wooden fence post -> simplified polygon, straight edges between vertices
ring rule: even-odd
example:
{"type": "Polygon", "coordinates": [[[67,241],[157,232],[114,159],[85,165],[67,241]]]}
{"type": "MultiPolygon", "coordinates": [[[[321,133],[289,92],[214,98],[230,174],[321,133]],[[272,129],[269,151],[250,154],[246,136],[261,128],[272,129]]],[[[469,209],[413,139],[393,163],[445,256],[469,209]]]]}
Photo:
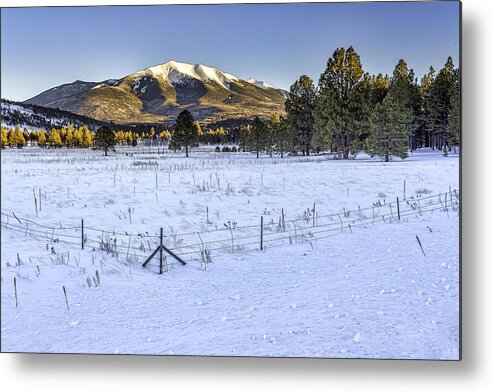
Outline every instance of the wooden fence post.
{"type": "Polygon", "coordinates": [[[164,273],[163,272],[163,228],[161,228],[160,231],[160,245],[159,249],[160,255],[159,254],[160,260],[160,274],[164,273]]]}
{"type": "Polygon", "coordinates": [[[315,227],[315,225],[316,217],[315,219],[316,213],[316,206],[314,201],[313,208],[313,227],[315,227]]]}
{"type": "Polygon", "coordinates": [[[399,199],[397,196],[397,208],[398,218],[400,221],[400,208],[399,199]]]}
{"type": "Polygon", "coordinates": [[[84,248],[84,221],[85,220],[81,219],[81,247],[83,251],[84,248]]]}
{"type": "Polygon", "coordinates": [[[263,250],[263,216],[261,216],[261,224],[260,241],[260,250],[263,250]]]}

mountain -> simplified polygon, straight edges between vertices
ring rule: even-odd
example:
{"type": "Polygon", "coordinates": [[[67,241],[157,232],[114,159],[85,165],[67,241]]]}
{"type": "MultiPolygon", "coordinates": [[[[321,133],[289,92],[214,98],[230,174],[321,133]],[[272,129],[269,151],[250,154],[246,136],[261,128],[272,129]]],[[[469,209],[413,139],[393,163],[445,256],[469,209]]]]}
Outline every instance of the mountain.
{"type": "Polygon", "coordinates": [[[235,119],[250,119],[256,116],[267,118],[277,111],[283,112],[287,92],[266,82],[261,82],[252,78],[245,80],[231,74],[223,72],[218,69],[200,64],[196,65],[172,61],[141,70],[120,79],[112,79],[99,82],[87,82],[78,80],[72,83],[64,84],[45,91],[24,102],[46,107],[57,108],[99,120],[123,124],[162,123],[172,124],[180,112],[185,109],[189,110],[195,118],[206,124],[221,121],[235,119]]]}

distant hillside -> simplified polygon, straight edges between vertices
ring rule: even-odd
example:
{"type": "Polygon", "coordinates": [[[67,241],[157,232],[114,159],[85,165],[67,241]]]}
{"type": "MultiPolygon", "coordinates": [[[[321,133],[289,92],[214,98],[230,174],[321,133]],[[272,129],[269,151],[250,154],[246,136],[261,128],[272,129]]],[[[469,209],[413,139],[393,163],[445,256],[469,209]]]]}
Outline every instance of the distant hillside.
{"type": "Polygon", "coordinates": [[[268,118],[275,112],[284,112],[284,103],[288,92],[252,78],[244,80],[215,68],[199,64],[195,65],[170,61],[167,63],[141,70],[120,79],[112,79],[101,82],[91,82],[77,81],[51,88],[25,102],[47,107],[57,108],[104,121],[122,124],[145,124],[157,123],[169,125],[173,124],[178,114],[185,109],[189,110],[195,118],[206,124],[232,120],[244,121],[257,116],[268,118]]]}
{"type": "Polygon", "coordinates": [[[1,101],[1,121],[2,125],[7,125],[12,127],[18,125],[22,127],[44,129],[48,130],[54,127],[56,128],[71,124],[77,127],[85,125],[92,130],[105,125],[112,128],[125,129],[130,129],[130,127],[121,126],[102,121],[99,121],[92,118],[75,114],[71,112],[27,103],[10,101],[3,99],[1,101]]]}

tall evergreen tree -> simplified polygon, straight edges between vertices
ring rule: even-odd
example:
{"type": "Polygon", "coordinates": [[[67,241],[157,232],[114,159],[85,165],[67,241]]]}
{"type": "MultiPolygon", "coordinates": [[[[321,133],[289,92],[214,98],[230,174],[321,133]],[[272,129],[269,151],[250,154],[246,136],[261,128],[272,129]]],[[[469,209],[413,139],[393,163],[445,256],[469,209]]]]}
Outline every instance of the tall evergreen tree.
{"type": "Polygon", "coordinates": [[[455,68],[453,72],[453,82],[451,88],[450,102],[449,125],[449,130],[452,135],[452,144],[460,144],[460,134],[461,124],[460,111],[461,107],[460,96],[460,72],[459,68],[455,68]]]}
{"type": "Polygon", "coordinates": [[[48,143],[50,144],[50,147],[57,148],[63,147],[62,146],[62,142],[60,134],[60,131],[57,129],[53,128],[48,139],[48,143]]]}
{"type": "Polygon", "coordinates": [[[283,158],[285,152],[292,148],[292,134],[286,121],[279,113],[275,113],[271,119],[271,130],[273,145],[276,151],[280,152],[281,158],[283,158]]]}
{"type": "MultiPolygon", "coordinates": [[[[96,133],[94,139],[94,148],[104,150],[105,156],[107,156],[109,150],[114,148],[116,144],[116,138],[114,132],[107,126],[102,126],[96,130],[96,133]]],[[[85,129],[84,132],[85,134],[85,129]]]]}
{"type": "Polygon", "coordinates": [[[38,139],[38,146],[43,148],[46,147],[47,140],[46,133],[44,129],[43,129],[39,132],[38,139]]]}
{"type": "Polygon", "coordinates": [[[16,145],[16,141],[15,134],[14,130],[9,128],[7,131],[7,135],[8,145],[12,148],[16,145]]]}
{"type": "Polygon", "coordinates": [[[318,147],[323,148],[329,147],[340,154],[343,159],[348,159],[350,150],[354,148],[360,134],[364,130],[366,113],[364,105],[365,87],[365,79],[359,56],[353,48],[349,47],[348,49],[338,48],[329,59],[325,72],[321,75],[318,86],[318,97],[314,113],[315,121],[315,132],[314,139],[318,147]]]}
{"type": "Polygon", "coordinates": [[[408,141],[408,145],[410,150],[416,150],[422,143],[423,138],[420,132],[418,131],[420,123],[420,103],[419,84],[412,68],[409,72],[409,85],[410,89],[409,94],[409,101],[408,106],[411,110],[412,118],[411,124],[409,130],[408,141]]]}
{"type": "Polygon", "coordinates": [[[398,63],[394,69],[392,77],[390,82],[389,89],[389,93],[392,94],[394,99],[399,105],[409,107],[411,91],[410,72],[405,61],[402,58],[398,63]]]}
{"type": "Polygon", "coordinates": [[[417,116],[416,133],[417,137],[420,137],[421,146],[428,147],[433,146],[432,139],[432,130],[430,124],[430,93],[435,77],[435,71],[433,67],[430,67],[428,73],[423,76],[418,90],[419,98],[419,107],[417,116]]]}
{"type": "Polygon", "coordinates": [[[2,149],[4,148],[9,144],[7,134],[6,128],[2,126],[1,129],[1,145],[0,145],[2,149]]]}
{"type": "Polygon", "coordinates": [[[14,147],[14,146],[20,149],[21,148],[27,144],[25,139],[24,136],[24,135],[19,126],[16,126],[15,129],[13,139],[13,145],[11,142],[11,146],[14,147]]]}
{"type": "Polygon", "coordinates": [[[381,73],[374,77],[373,76],[372,83],[371,102],[373,107],[377,104],[382,102],[388,92],[389,86],[389,79],[387,75],[383,76],[381,73]]]}
{"type": "Polygon", "coordinates": [[[440,70],[435,79],[430,91],[430,118],[429,125],[434,137],[434,145],[441,149],[450,147],[449,143],[452,134],[449,128],[449,115],[451,111],[451,98],[454,82],[454,65],[451,57],[449,57],[444,67],[440,70]]]}
{"type": "MultiPolygon", "coordinates": [[[[414,79],[415,79],[413,70],[409,70],[405,61],[401,59],[394,69],[392,77],[390,81],[389,90],[389,94],[391,94],[393,98],[401,109],[403,111],[407,108],[417,107],[419,102],[418,97],[418,92],[417,87],[414,83],[414,79]]],[[[413,138],[414,133],[413,132],[414,128],[413,125],[415,124],[414,117],[411,117],[411,122],[408,124],[408,128],[406,130],[408,133],[408,145],[410,149],[414,145],[413,138]]],[[[411,116],[415,113],[411,110],[411,116]]]]}
{"type": "MultiPolygon", "coordinates": [[[[93,142],[93,137],[87,126],[83,126],[82,128],[81,126],[82,131],[82,135],[81,146],[84,148],[88,148],[92,146],[93,142]]],[[[115,140],[115,144],[108,146],[112,149],[116,144],[116,137],[115,140]]],[[[108,132],[108,141],[112,140],[111,139],[111,135],[110,137],[108,132]]],[[[106,156],[106,152],[105,150],[105,154],[106,156]]],[[[113,135],[114,137],[114,132],[113,135]]]]}
{"type": "Polygon", "coordinates": [[[67,127],[65,138],[65,143],[68,148],[73,147],[74,143],[74,128],[71,123],[67,127]]]}
{"type": "Polygon", "coordinates": [[[289,95],[285,103],[285,107],[287,115],[287,122],[293,134],[294,145],[301,151],[303,155],[309,155],[310,152],[312,136],[314,127],[314,121],[313,112],[315,107],[316,95],[313,82],[307,75],[302,75],[290,88],[289,95]]]}
{"type": "Polygon", "coordinates": [[[399,100],[395,98],[392,93],[389,93],[382,102],[376,105],[371,118],[371,136],[368,142],[368,152],[373,156],[381,156],[387,163],[392,155],[402,158],[407,158],[407,140],[408,134],[407,129],[412,120],[412,113],[411,109],[403,107],[399,100]]]}
{"type": "Polygon", "coordinates": [[[176,122],[172,140],[175,145],[180,147],[184,145],[187,158],[189,156],[188,152],[189,146],[190,146],[198,141],[198,131],[196,126],[192,114],[187,110],[183,110],[178,116],[176,122]]]}
{"type": "Polygon", "coordinates": [[[268,143],[269,137],[268,133],[269,131],[267,125],[257,116],[251,123],[250,131],[247,135],[246,140],[246,146],[248,150],[252,151],[256,151],[256,156],[258,160],[259,157],[259,153],[266,148],[268,143]]]}

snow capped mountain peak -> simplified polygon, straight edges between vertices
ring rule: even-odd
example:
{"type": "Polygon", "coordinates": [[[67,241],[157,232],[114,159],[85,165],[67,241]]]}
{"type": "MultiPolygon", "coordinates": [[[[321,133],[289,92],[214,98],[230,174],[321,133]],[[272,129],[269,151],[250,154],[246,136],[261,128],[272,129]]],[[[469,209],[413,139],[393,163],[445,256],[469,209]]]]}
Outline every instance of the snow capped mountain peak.
{"type": "Polygon", "coordinates": [[[225,73],[216,68],[200,64],[190,64],[171,60],[163,64],[147,68],[144,72],[148,72],[157,77],[161,77],[173,84],[177,84],[181,83],[186,79],[196,79],[205,82],[214,82],[229,90],[229,83],[231,82],[240,80],[241,79],[229,73],[225,73]]]}
{"type": "Polygon", "coordinates": [[[264,81],[259,81],[252,77],[246,80],[247,82],[256,86],[263,89],[270,89],[268,88],[274,89],[278,89],[278,88],[264,81]]]}

